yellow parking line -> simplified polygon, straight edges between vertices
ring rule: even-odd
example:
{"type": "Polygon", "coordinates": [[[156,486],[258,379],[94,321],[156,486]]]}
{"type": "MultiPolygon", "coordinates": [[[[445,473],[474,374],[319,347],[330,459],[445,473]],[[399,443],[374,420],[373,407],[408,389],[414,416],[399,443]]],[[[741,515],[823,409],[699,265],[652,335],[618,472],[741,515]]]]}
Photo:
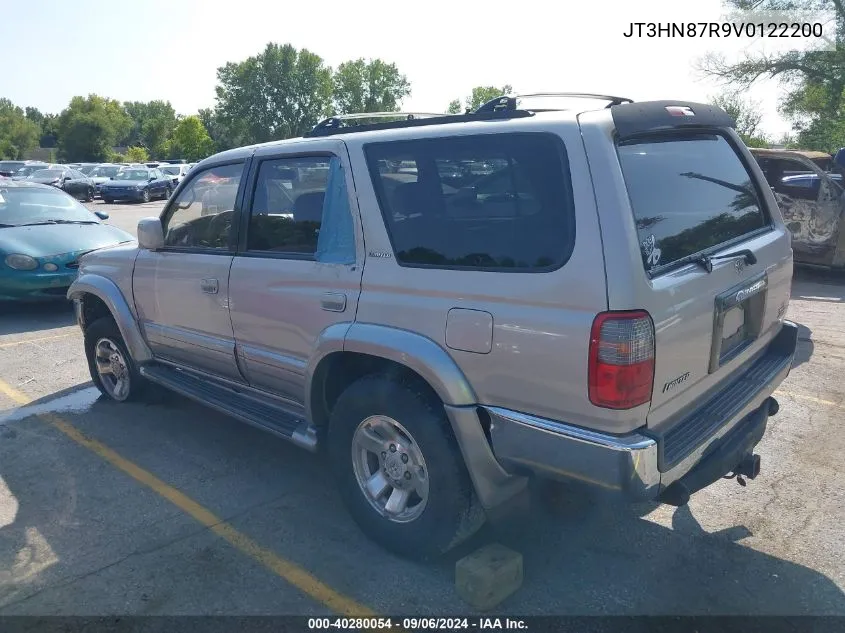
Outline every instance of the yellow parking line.
{"type": "Polygon", "coordinates": [[[845,404],[838,402],[822,399],[807,395],[788,391],[780,391],[780,390],[775,393],[785,396],[805,400],[819,404],[845,409],[845,404]]]}
{"type": "Polygon", "coordinates": [[[14,341],[5,343],[0,343],[0,348],[5,348],[28,343],[35,343],[48,341],[61,339],[66,338],[73,336],[73,333],[69,333],[67,334],[59,335],[47,337],[28,339],[18,341],[14,341]]]}
{"type": "MultiPolygon", "coordinates": [[[[78,444],[96,454],[123,472],[169,501],[237,549],[314,599],[338,614],[363,617],[376,615],[373,611],[328,586],[303,568],[259,544],[186,495],[122,456],[104,444],[88,437],[71,424],[56,414],[48,413],[37,416],[78,444]]],[[[0,380],[0,391],[20,405],[30,404],[31,400],[26,395],[0,380]]]]}

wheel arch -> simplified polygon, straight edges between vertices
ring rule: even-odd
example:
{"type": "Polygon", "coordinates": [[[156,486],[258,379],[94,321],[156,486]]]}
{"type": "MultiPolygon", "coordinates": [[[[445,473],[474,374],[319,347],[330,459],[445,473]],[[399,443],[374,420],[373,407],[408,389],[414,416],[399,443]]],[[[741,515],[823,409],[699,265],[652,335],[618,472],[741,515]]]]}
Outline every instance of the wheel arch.
{"type": "Polygon", "coordinates": [[[90,322],[91,315],[104,316],[102,308],[106,308],[109,314],[115,321],[126,345],[135,362],[142,363],[152,359],[152,354],[143,337],[139,324],[133,315],[128,302],[119,288],[114,282],[100,275],[83,274],[74,281],[68,290],[67,297],[75,302],[76,308],[77,320],[83,331],[90,322]]]}

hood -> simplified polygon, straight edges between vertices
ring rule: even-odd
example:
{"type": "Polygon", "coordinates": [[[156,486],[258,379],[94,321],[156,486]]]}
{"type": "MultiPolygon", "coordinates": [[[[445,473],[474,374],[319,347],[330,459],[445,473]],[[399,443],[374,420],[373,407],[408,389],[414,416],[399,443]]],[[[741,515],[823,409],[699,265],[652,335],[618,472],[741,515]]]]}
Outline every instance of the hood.
{"type": "Polygon", "coordinates": [[[110,180],[103,183],[103,185],[119,187],[129,187],[142,186],[147,184],[147,181],[139,180],[110,180]]]}
{"type": "Polygon", "coordinates": [[[96,184],[102,184],[107,182],[111,182],[109,177],[101,176],[97,176],[95,177],[90,177],[88,178],[96,184]]]}
{"type": "Polygon", "coordinates": [[[80,225],[70,224],[68,225],[47,225],[0,228],[0,252],[7,254],[22,254],[37,258],[41,258],[82,251],[87,251],[114,245],[121,242],[134,240],[132,235],[116,227],[105,224],[80,225]]]}
{"type": "Polygon", "coordinates": [[[42,184],[50,184],[59,181],[61,177],[40,177],[38,178],[28,178],[30,181],[42,184]]]}

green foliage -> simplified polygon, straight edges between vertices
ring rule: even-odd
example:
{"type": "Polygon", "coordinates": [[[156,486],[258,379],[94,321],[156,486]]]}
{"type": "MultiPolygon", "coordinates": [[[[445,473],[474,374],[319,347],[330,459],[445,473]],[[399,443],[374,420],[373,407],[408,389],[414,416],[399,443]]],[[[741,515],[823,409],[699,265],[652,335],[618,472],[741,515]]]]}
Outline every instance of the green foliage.
{"type": "Polygon", "coordinates": [[[190,162],[198,161],[213,153],[215,149],[213,140],[209,135],[199,116],[189,116],[180,120],[175,129],[168,148],[170,158],[182,158],[190,162]]]}
{"type": "Polygon", "coordinates": [[[166,144],[177,124],[177,115],[169,101],[154,100],[149,102],[124,102],[124,108],[132,120],[132,126],[127,138],[123,140],[126,145],[137,145],[146,148],[151,155],[159,158],[164,156],[166,152],[166,144]]]}
{"type": "Polygon", "coordinates": [[[710,99],[711,103],[725,110],[735,120],[737,132],[748,147],[754,147],[765,148],[770,146],[770,141],[760,130],[760,126],[763,116],[758,102],[745,100],[738,93],[726,92],[710,99]]]}
{"type": "Polygon", "coordinates": [[[368,60],[358,59],[340,64],[332,78],[333,93],[332,97],[335,113],[376,112],[398,111],[401,100],[410,95],[410,85],[405,76],[401,74],[395,64],[389,64],[380,59],[368,60]]]}
{"type": "Polygon", "coordinates": [[[59,152],[62,159],[70,161],[104,161],[112,154],[111,148],[128,134],[132,126],[131,119],[118,101],[91,94],[87,98],[79,96],[73,98],[67,108],[60,114],[58,122],[59,152]]]}
{"type": "Polygon", "coordinates": [[[140,146],[132,146],[127,149],[125,156],[126,161],[121,161],[119,162],[142,163],[147,162],[150,158],[149,154],[145,148],[140,146]]]}
{"type": "Polygon", "coordinates": [[[21,159],[25,152],[38,146],[40,134],[40,127],[34,122],[26,117],[23,109],[15,105],[9,100],[5,98],[0,98],[0,158],[13,159],[21,159]]]}
{"type": "Polygon", "coordinates": [[[453,114],[461,113],[465,107],[465,109],[475,110],[485,103],[497,97],[508,94],[512,92],[512,86],[506,84],[501,88],[493,86],[478,86],[473,88],[470,95],[464,99],[464,107],[462,108],[460,99],[456,99],[450,102],[446,112],[453,114]]]}
{"type": "Polygon", "coordinates": [[[130,162],[128,159],[126,154],[122,154],[117,152],[112,152],[108,158],[108,162],[115,163],[123,163],[130,162]]]}
{"type": "Polygon", "coordinates": [[[305,49],[298,50],[289,44],[281,45],[269,42],[262,53],[240,62],[229,62],[217,70],[218,83],[216,90],[216,117],[226,128],[231,139],[238,144],[256,143],[302,135],[327,114],[331,103],[332,84],[331,71],[319,56],[305,49]]]}

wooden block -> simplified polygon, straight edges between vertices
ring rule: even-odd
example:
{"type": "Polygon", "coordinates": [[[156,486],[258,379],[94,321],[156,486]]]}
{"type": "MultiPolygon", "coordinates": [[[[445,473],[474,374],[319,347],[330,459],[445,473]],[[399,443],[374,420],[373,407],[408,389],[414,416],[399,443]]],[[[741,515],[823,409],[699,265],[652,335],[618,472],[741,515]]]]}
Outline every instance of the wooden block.
{"type": "Polygon", "coordinates": [[[523,581],[523,558],[521,554],[499,544],[490,544],[457,561],[455,583],[458,596],[475,608],[482,611],[494,608],[520,588],[523,581]]]}

